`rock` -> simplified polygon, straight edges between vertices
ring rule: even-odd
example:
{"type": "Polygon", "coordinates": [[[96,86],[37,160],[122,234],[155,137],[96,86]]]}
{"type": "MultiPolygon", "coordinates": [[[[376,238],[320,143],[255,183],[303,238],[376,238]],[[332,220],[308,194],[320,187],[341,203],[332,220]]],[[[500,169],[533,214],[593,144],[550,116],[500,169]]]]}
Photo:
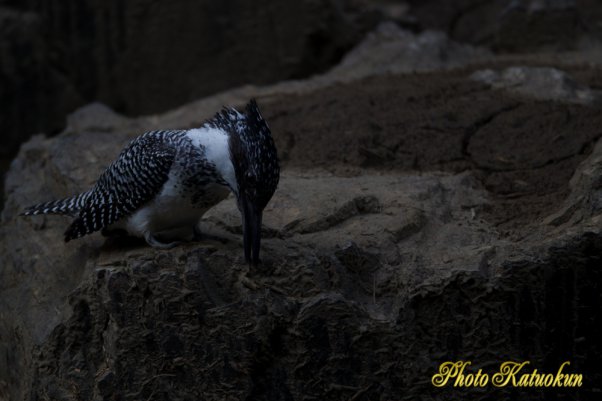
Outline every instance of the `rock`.
{"type": "MultiPolygon", "coordinates": [[[[63,71],[48,63],[49,48],[44,42],[44,24],[39,14],[31,11],[16,10],[0,5],[0,88],[0,126],[3,132],[0,142],[0,159],[13,158],[20,144],[32,135],[42,132],[57,134],[63,127],[66,114],[85,103],[84,98],[65,75],[63,71]]],[[[1,168],[0,175],[2,177],[5,170],[1,168]]]]}
{"type": "MultiPolygon", "coordinates": [[[[324,77],[265,88],[245,87],[202,100],[166,114],[132,119],[96,103],[72,115],[65,132],[51,140],[38,135],[27,142],[11,165],[5,188],[7,199],[0,226],[0,359],[0,397],[8,399],[246,399],[438,399],[441,393],[429,381],[442,361],[468,359],[489,370],[506,360],[526,359],[543,371],[554,371],[569,357],[572,371],[583,372],[589,383],[600,383],[602,377],[594,362],[601,357],[598,344],[600,321],[600,193],[602,148],[599,132],[602,117],[596,107],[527,97],[513,92],[491,90],[487,85],[465,78],[475,72],[468,67],[459,70],[379,76],[326,86],[324,77]],[[215,111],[215,105],[224,100],[236,104],[256,94],[275,137],[284,167],[280,186],[265,212],[262,264],[256,269],[243,264],[239,216],[232,198],[217,205],[202,221],[203,231],[221,239],[187,244],[168,251],[151,250],[142,240],[105,240],[98,233],[64,245],[62,235],[70,219],[56,216],[18,217],[23,206],[87,189],[133,135],[148,129],[194,126],[215,111]]],[[[476,399],[494,396],[529,398],[533,389],[485,389],[476,399]]],[[[568,74],[588,86],[597,79],[597,69],[565,67],[568,74]]],[[[571,394],[586,400],[598,390],[589,384],[571,394]]],[[[446,387],[451,397],[466,394],[446,387]]]]}
{"type": "Polygon", "coordinates": [[[488,50],[458,43],[448,38],[445,33],[436,31],[427,31],[417,34],[401,29],[395,24],[388,22],[380,25],[372,32],[358,45],[345,56],[341,63],[331,70],[330,74],[337,76],[342,81],[355,79],[373,75],[381,75],[385,73],[399,73],[454,68],[491,58],[491,54],[488,50]]]}
{"type": "Polygon", "coordinates": [[[592,104],[598,101],[600,97],[600,92],[580,85],[563,71],[554,68],[546,67],[535,67],[516,66],[509,67],[501,71],[496,71],[489,69],[476,71],[471,75],[471,79],[485,83],[497,89],[503,89],[539,99],[551,100],[583,104],[592,104]]]}
{"type": "Polygon", "coordinates": [[[36,133],[56,134],[64,128],[65,116],[76,108],[92,101],[101,101],[129,115],[149,114],[167,110],[207,95],[245,84],[267,84],[287,79],[300,78],[324,71],[337,62],[373,25],[378,16],[359,3],[349,2],[342,8],[333,0],[269,1],[259,6],[244,1],[230,0],[225,2],[201,1],[186,3],[165,3],[153,0],[142,0],[112,3],[84,0],[71,7],[61,1],[17,3],[0,6],[0,123],[3,133],[0,143],[0,158],[14,156],[20,143],[36,133]]]}
{"type": "Polygon", "coordinates": [[[517,1],[499,0],[483,2],[478,0],[464,0],[451,2],[438,0],[411,0],[409,12],[423,29],[434,29],[446,32],[453,40],[486,47],[501,52],[524,53],[575,50],[583,40],[601,41],[599,24],[602,8],[598,2],[590,1],[560,0],[539,0],[517,1]]]}
{"type": "Polygon", "coordinates": [[[583,22],[583,17],[588,15],[592,7],[583,6],[579,7],[576,0],[531,0],[526,2],[520,1],[511,1],[502,12],[495,44],[498,48],[507,51],[520,51],[524,52],[533,51],[574,49],[582,38],[586,36],[588,30],[583,22]]]}

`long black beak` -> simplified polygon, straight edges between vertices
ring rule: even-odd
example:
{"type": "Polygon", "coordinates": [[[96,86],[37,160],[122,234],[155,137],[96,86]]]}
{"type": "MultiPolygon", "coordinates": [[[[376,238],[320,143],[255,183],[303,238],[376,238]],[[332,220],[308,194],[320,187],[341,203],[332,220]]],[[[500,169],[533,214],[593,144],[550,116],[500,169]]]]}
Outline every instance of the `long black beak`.
{"type": "Polygon", "coordinates": [[[259,256],[261,240],[262,212],[251,202],[247,199],[245,195],[242,195],[241,200],[241,210],[243,226],[243,240],[245,259],[246,262],[252,264],[253,266],[257,266],[259,262],[259,256]]]}

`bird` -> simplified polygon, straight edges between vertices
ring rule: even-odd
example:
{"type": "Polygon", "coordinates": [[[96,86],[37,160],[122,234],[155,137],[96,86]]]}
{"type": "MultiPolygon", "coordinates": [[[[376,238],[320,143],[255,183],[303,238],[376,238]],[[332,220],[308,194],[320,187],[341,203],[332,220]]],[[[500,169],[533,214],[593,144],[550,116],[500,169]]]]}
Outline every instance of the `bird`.
{"type": "Polygon", "coordinates": [[[255,265],[259,263],[263,211],[277,189],[280,176],[280,167],[276,148],[269,126],[262,116],[256,101],[251,99],[242,113],[232,107],[225,107],[197,128],[182,130],[158,130],[146,132],[132,140],[102,174],[89,190],[70,197],[34,205],[25,209],[20,215],[60,214],[75,217],[64,234],[64,241],[68,242],[100,230],[106,235],[120,230],[125,231],[131,236],[144,238],[151,247],[168,250],[181,243],[181,238],[168,238],[171,233],[184,230],[199,238],[198,222],[205,212],[224,199],[232,192],[235,196],[242,222],[244,256],[246,262],[255,265]]]}

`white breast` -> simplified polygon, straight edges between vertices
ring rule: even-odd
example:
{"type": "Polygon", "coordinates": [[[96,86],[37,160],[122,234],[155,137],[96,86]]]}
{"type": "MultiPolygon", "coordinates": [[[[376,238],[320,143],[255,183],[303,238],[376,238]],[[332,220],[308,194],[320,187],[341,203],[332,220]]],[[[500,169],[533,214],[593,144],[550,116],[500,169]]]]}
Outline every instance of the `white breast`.
{"type": "Polygon", "coordinates": [[[203,146],[205,149],[205,153],[207,160],[215,165],[217,170],[228,184],[231,190],[235,192],[237,191],[236,179],[233,165],[230,157],[229,142],[229,138],[227,133],[219,129],[206,127],[192,129],[188,131],[187,135],[195,146],[203,146]]]}

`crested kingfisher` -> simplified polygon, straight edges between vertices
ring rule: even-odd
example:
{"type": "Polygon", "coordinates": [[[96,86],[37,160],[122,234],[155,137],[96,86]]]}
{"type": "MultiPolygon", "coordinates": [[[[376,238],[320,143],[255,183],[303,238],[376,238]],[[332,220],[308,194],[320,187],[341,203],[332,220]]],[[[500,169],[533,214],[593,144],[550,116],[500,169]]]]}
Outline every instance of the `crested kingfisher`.
{"type": "Polygon", "coordinates": [[[65,242],[101,230],[106,233],[116,230],[124,230],[130,235],[144,238],[148,244],[156,248],[167,249],[179,244],[180,240],[164,241],[165,233],[184,229],[199,236],[198,222],[206,211],[227,197],[229,192],[234,193],[242,220],[244,256],[247,262],[258,265],[263,211],[278,186],[280,171],[276,148],[269,128],[262,116],[255,100],[251,100],[242,113],[233,108],[225,108],[197,128],[186,130],[163,130],[146,132],[130,142],[102,174],[91,189],[71,197],[39,204],[27,208],[21,215],[56,214],[68,215],[75,218],[64,234],[65,242]]]}

